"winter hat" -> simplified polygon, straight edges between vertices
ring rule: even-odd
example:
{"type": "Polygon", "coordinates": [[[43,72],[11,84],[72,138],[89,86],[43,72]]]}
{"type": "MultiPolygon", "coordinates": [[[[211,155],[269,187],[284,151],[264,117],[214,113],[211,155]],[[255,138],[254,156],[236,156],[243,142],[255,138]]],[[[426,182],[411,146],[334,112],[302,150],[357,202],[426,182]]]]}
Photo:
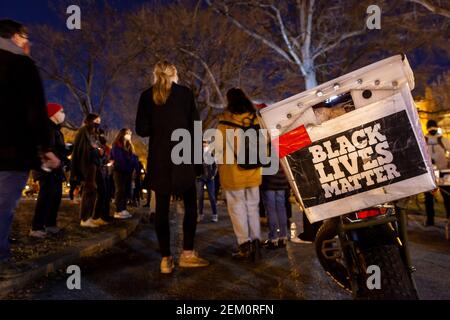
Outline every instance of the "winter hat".
{"type": "Polygon", "coordinates": [[[437,128],[438,126],[437,122],[434,120],[428,120],[426,125],[427,129],[433,128],[437,128]]]}
{"type": "Polygon", "coordinates": [[[64,108],[59,104],[55,103],[48,103],[47,106],[47,113],[49,118],[50,118],[58,112],[64,108]]]}

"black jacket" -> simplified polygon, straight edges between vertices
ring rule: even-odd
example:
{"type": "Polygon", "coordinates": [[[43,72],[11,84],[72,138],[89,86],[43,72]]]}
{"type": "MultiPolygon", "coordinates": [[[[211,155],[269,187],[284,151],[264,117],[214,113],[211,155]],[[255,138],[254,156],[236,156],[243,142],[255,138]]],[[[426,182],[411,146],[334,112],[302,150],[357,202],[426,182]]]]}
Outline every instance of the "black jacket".
{"type": "Polygon", "coordinates": [[[284,190],[289,189],[289,184],[287,179],[282,168],[280,166],[279,170],[276,174],[272,175],[263,175],[261,189],[264,190],[284,190]]]}
{"type": "Polygon", "coordinates": [[[180,193],[196,185],[195,184],[196,171],[192,161],[191,164],[183,164],[175,165],[172,161],[171,156],[172,148],[180,142],[171,141],[171,136],[174,130],[179,129],[186,129],[190,132],[192,140],[192,145],[191,155],[193,155],[194,121],[199,120],[199,115],[197,110],[193,92],[186,87],[177,84],[173,84],[170,95],[165,105],[159,107],[154,103],[152,95],[152,88],[143,92],[140,98],[136,121],[136,131],[139,136],[144,137],[149,137],[148,171],[150,189],[163,194],[180,193]]]}
{"type": "Polygon", "coordinates": [[[70,153],[66,146],[63,133],[61,131],[61,126],[56,124],[52,120],[48,119],[50,130],[50,139],[52,147],[53,152],[58,158],[61,162],[61,167],[49,173],[44,171],[41,169],[37,170],[33,170],[33,179],[38,180],[48,175],[56,175],[62,179],[65,179],[64,170],[69,164],[68,156],[70,153]]]}
{"type": "Polygon", "coordinates": [[[32,60],[28,57],[0,49],[0,167],[0,171],[27,171],[31,169],[40,167],[38,151],[46,152],[50,150],[50,131],[42,82],[37,68],[32,60]]]}
{"type": "Polygon", "coordinates": [[[93,133],[86,125],[79,129],[75,138],[72,155],[71,168],[71,175],[70,179],[75,182],[81,182],[86,181],[87,176],[88,172],[89,166],[94,165],[98,167],[102,166],[102,158],[100,154],[98,149],[100,146],[98,139],[98,134],[94,129],[93,133]]]}

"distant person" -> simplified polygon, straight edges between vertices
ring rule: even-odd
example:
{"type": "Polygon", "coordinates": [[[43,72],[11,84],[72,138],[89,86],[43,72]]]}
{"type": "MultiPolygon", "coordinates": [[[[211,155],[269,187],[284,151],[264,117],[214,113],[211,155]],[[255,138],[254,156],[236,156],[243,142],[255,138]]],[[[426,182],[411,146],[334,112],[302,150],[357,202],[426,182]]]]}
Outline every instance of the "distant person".
{"type": "Polygon", "coordinates": [[[111,147],[109,146],[103,129],[99,129],[99,137],[100,149],[103,150],[99,153],[100,159],[100,163],[96,174],[97,196],[93,217],[94,221],[100,221],[100,224],[103,225],[110,223],[114,220],[110,213],[110,207],[112,195],[111,184],[112,176],[112,172],[111,168],[112,164],[111,157],[111,147]]]}
{"type": "Polygon", "coordinates": [[[35,238],[44,238],[49,234],[56,234],[61,231],[57,226],[57,216],[61,201],[62,195],[62,185],[65,180],[64,168],[68,161],[67,157],[69,152],[66,146],[63,133],[61,131],[61,125],[65,119],[64,109],[61,105],[54,103],[47,104],[47,113],[51,131],[51,141],[55,154],[63,165],[56,170],[49,172],[42,170],[44,169],[33,170],[32,174],[35,181],[39,182],[39,191],[35,209],[35,212],[32,224],[32,228],[29,235],[35,238]]]}
{"type": "Polygon", "coordinates": [[[282,248],[286,246],[288,239],[287,209],[286,206],[286,192],[289,188],[289,184],[282,168],[280,167],[277,173],[273,175],[265,175],[263,176],[261,188],[262,192],[262,197],[268,220],[269,232],[268,240],[264,242],[264,248],[273,249],[282,248]]]}
{"type": "MultiPolygon", "coordinates": [[[[204,211],[203,213],[204,205],[204,191],[205,185],[207,190],[212,212],[211,221],[214,222],[218,222],[218,218],[216,198],[215,185],[215,179],[218,170],[215,161],[211,164],[203,163],[203,171],[201,175],[197,179],[197,189],[199,208],[199,216],[198,220],[201,221],[204,219],[204,211]]],[[[208,148],[209,144],[208,141],[203,141],[204,152],[208,152],[208,148]]]]}
{"type": "Polygon", "coordinates": [[[99,128],[101,121],[99,114],[88,114],[84,121],[84,125],[78,131],[75,139],[72,156],[71,179],[81,184],[82,192],[80,208],[80,227],[95,228],[104,225],[104,221],[98,219],[94,219],[94,214],[97,197],[97,172],[101,165],[101,159],[104,151],[99,140],[99,128]]]}
{"type": "Polygon", "coordinates": [[[30,169],[36,169],[42,166],[47,170],[56,169],[60,166],[60,161],[52,151],[50,131],[42,82],[37,68],[32,59],[28,56],[30,47],[26,28],[19,23],[11,20],[0,20],[0,107],[2,114],[0,118],[0,134],[2,138],[0,142],[0,276],[5,277],[15,271],[15,266],[10,260],[11,254],[9,240],[13,218],[13,214],[29,176],[30,169]]]}
{"type": "Polygon", "coordinates": [[[183,250],[179,262],[179,267],[204,267],[209,265],[208,261],[200,257],[194,249],[194,240],[196,231],[197,221],[196,172],[193,162],[176,164],[171,159],[172,150],[175,145],[171,138],[173,132],[177,129],[184,129],[189,131],[190,135],[194,137],[194,122],[199,120],[199,115],[197,110],[193,92],[188,88],[177,84],[178,80],[177,71],[175,66],[165,61],[157,62],[154,71],[154,83],[151,88],[143,92],[140,98],[136,122],[136,133],[143,137],[149,137],[148,171],[150,189],[155,190],[156,200],[156,206],[155,227],[159,242],[162,259],[160,266],[161,273],[172,273],[174,266],[174,260],[171,253],[170,242],[169,211],[171,194],[178,194],[183,196],[185,210],[183,228],[183,250]]]}
{"type": "MultiPolygon", "coordinates": [[[[231,219],[238,245],[238,249],[232,256],[238,259],[255,259],[260,257],[260,249],[261,231],[259,215],[259,206],[260,198],[259,187],[262,182],[262,173],[261,168],[251,169],[244,169],[238,166],[236,161],[232,164],[228,164],[223,160],[219,165],[220,182],[221,186],[224,191],[227,204],[228,213],[231,219]]],[[[235,143],[227,141],[227,137],[226,130],[238,130],[239,127],[246,126],[257,123],[256,112],[253,104],[241,89],[234,88],[227,91],[227,106],[225,112],[220,116],[218,128],[221,132],[224,140],[222,146],[229,144],[235,146],[235,143]]],[[[223,147],[224,151],[223,156],[225,160],[227,156],[228,148],[223,147]]],[[[236,153],[235,147],[231,152],[236,153]]]]}
{"type": "Polygon", "coordinates": [[[134,171],[139,170],[138,165],[138,160],[134,152],[134,147],[132,143],[132,133],[130,129],[124,128],[119,131],[119,132],[114,140],[111,152],[111,159],[114,164],[114,174],[113,172],[115,187],[115,201],[116,211],[113,218],[120,219],[127,219],[133,216],[127,211],[127,203],[132,191],[132,179],[134,171]]]}
{"type": "MultiPolygon", "coordinates": [[[[427,133],[425,137],[428,148],[428,152],[431,158],[432,163],[436,170],[441,170],[448,169],[448,161],[446,153],[450,151],[450,141],[438,133],[438,123],[434,120],[428,120],[427,125],[427,133]]],[[[432,192],[425,192],[425,203],[427,218],[424,226],[434,226],[435,221],[434,220],[435,215],[434,204],[434,197],[432,192]]],[[[450,217],[450,186],[439,186],[444,203],[447,219],[450,217]]]]}

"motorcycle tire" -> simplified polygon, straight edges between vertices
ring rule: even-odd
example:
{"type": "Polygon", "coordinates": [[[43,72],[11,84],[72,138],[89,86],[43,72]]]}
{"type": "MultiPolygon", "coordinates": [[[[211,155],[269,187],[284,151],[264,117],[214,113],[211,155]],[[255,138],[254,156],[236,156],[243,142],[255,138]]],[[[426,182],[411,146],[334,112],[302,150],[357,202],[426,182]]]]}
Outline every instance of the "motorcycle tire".
{"type": "Polygon", "coordinates": [[[357,253],[360,265],[364,269],[361,271],[367,271],[367,268],[372,265],[379,267],[380,273],[380,288],[369,289],[367,283],[373,273],[361,272],[360,290],[356,294],[356,299],[383,300],[417,300],[418,296],[409,273],[400,255],[399,248],[393,244],[361,249],[357,249],[357,253]]]}
{"type": "Polygon", "coordinates": [[[351,293],[351,283],[347,269],[344,264],[337,260],[331,260],[324,256],[322,252],[322,248],[325,240],[331,240],[337,236],[337,228],[338,220],[329,220],[324,222],[317,232],[315,242],[315,246],[316,254],[321,265],[324,269],[328,276],[332,278],[340,287],[351,293]]]}

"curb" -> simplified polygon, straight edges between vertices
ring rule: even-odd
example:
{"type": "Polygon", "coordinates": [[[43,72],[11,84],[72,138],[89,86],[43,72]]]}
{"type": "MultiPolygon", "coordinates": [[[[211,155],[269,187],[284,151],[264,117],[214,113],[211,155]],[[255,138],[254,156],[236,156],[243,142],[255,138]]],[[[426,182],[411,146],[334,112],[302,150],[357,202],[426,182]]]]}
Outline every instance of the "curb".
{"type": "Polygon", "coordinates": [[[89,257],[112,247],[119,242],[124,240],[131,235],[139,224],[143,215],[142,212],[135,212],[135,218],[126,221],[126,225],[118,230],[112,231],[85,241],[80,242],[76,247],[41,257],[31,262],[31,269],[15,277],[9,278],[4,280],[0,280],[0,299],[14,291],[22,288],[31,282],[49,275],[59,269],[64,268],[80,258],[89,257]]]}

